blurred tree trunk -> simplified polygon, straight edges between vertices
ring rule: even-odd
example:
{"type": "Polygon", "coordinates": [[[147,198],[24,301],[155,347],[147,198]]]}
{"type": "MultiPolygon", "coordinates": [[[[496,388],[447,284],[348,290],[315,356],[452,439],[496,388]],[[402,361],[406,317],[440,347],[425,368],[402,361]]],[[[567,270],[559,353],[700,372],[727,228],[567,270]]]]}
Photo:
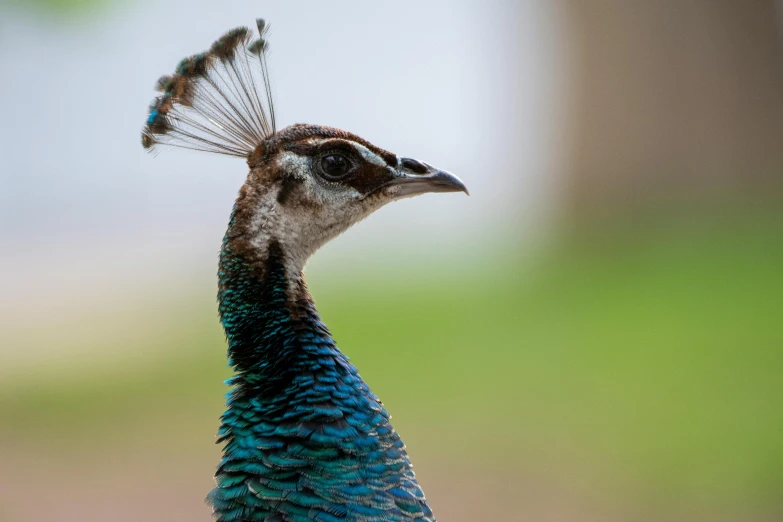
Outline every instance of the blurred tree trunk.
{"type": "Polygon", "coordinates": [[[656,203],[687,202],[749,192],[756,193],[779,189],[783,174],[783,47],[781,6],[774,0],[563,0],[570,25],[569,38],[576,66],[574,73],[571,148],[566,170],[566,199],[571,210],[576,213],[627,210],[656,203]]]}

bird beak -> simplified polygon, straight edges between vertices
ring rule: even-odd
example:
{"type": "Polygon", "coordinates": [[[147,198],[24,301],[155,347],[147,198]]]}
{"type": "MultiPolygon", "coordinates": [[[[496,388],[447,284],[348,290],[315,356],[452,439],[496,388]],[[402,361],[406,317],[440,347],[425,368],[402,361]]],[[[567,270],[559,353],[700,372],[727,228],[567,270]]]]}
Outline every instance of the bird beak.
{"type": "Polygon", "coordinates": [[[390,187],[395,199],[403,198],[431,192],[463,192],[469,195],[468,189],[458,177],[446,171],[439,170],[423,162],[415,162],[415,169],[405,168],[405,161],[412,162],[416,160],[404,160],[402,169],[396,170],[396,177],[386,185],[390,187]]]}

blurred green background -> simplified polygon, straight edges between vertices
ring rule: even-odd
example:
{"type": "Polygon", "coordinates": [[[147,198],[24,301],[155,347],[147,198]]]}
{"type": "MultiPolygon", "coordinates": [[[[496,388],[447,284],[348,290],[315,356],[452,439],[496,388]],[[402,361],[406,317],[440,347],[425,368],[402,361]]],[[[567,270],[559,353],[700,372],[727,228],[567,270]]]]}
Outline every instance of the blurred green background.
{"type": "MultiPolygon", "coordinates": [[[[430,67],[455,93],[424,87],[393,87],[336,82],[315,104],[370,88],[367,97],[393,100],[370,114],[343,101],[319,115],[398,152],[401,146],[428,153],[467,182],[472,198],[415,199],[384,210],[313,258],[307,277],[321,313],[336,339],[393,416],[439,520],[667,520],[770,521],[783,519],[783,98],[783,13],[778,1],[552,2],[383,3],[373,9],[351,1],[325,8],[309,3],[234,6],[210,20],[211,4],[199,5],[179,23],[164,20],[179,7],[65,1],[4,4],[0,23],[1,63],[12,71],[0,105],[12,113],[12,124],[3,129],[2,293],[0,305],[0,521],[54,520],[173,521],[210,520],[204,498],[220,451],[213,443],[226,389],[225,343],[216,317],[214,267],[221,229],[244,169],[210,182],[225,164],[174,152],[146,158],[135,142],[154,79],[183,56],[209,44],[204,38],[271,12],[279,105],[297,105],[294,83],[311,74],[312,50],[284,62],[286,38],[341,43],[333,27],[350,27],[346,42],[359,37],[371,52],[402,53],[410,67],[430,67]],[[109,84],[124,85],[134,105],[113,119],[97,113],[81,130],[60,112],[78,94],[41,81],[9,42],[22,34],[33,34],[45,49],[63,37],[62,67],[100,76],[112,53],[85,49],[104,44],[150,65],[122,63],[104,75],[109,84]],[[42,137],[17,132],[27,121],[48,140],[70,142],[56,131],[77,127],[68,150],[35,156],[42,137]],[[487,40],[467,54],[449,48],[474,21],[487,40]],[[426,136],[450,117],[466,126],[429,143],[426,136]],[[385,47],[399,23],[414,18],[403,35],[411,48],[385,47]],[[89,149],[99,123],[109,129],[104,156],[89,149]],[[165,18],[146,31],[126,25],[146,17],[165,18]],[[400,137],[399,127],[421,119],[411,137],[400,137]],[[56,102],[25,101],[38,88],[56,102]],[[422,37],[438,41],[428,55],[422,37]]],[[[375,74],[366,60],[346,60],[341,78],[375,74]]],[[[84,93],[117,105],[116,92],[103,88],[84,93]]]]}

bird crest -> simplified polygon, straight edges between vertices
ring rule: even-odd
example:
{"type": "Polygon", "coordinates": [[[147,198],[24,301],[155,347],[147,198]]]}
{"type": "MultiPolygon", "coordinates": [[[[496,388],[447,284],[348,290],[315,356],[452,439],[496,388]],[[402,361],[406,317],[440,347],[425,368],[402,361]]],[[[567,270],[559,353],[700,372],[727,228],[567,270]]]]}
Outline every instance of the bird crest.
{"type": "Polygon", "coordinates": [[[245,26],[230,30],[213,43],[209,50],[181,60],[173,74],[160,77],[155,88],[163,94],[154,99],[149,108],[149,114],[141,135],[142,146],[149,151],[155,151],[159,144],[241,157],[249,157],[257,147],[276,132],[275,114],[267,65],[268,43],[266,37],[269,27],[263,19],[257,19],[258,38],[254,37],[253,31],[245,26]]]}

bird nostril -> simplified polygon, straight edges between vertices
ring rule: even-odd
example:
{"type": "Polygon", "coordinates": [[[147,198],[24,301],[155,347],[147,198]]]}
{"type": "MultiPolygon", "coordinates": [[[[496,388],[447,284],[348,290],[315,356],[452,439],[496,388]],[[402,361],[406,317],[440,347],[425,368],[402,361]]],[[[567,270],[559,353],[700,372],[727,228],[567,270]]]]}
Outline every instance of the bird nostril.
{"type": "Polygon", "coordinates": [[[425,174],[430,170],[426,165],[419,161],[411,158],[401,158],[400,163],[401,167],[411,171],[416,174],[425,174]]]}

